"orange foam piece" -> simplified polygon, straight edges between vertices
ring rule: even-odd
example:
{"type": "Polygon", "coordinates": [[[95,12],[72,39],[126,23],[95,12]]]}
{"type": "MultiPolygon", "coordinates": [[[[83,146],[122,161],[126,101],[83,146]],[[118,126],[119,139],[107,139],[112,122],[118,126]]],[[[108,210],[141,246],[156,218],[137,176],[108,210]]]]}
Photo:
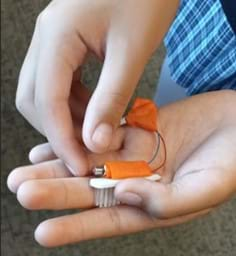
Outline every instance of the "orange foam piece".
{"type": "Polygon", "coordinates": [[[107,178],[116,179],[120,179],[138,177],[144,177],[149,176],[153,174],[152,171],[147,162],[143,161],[110,161],[105,163],[105,177],[107,178]]]}
{"type": "Polygon", "coordinates": [[[126,118],[127,125],[131,126],[132,127],[137,127],[142,128],[149,131],[157,131],[158,127],[157,126],[157,120],[158,110],[156,105],[150,100],[149,99],[137,98],[135,101],[133,106],[127,115],[126,118]]]}

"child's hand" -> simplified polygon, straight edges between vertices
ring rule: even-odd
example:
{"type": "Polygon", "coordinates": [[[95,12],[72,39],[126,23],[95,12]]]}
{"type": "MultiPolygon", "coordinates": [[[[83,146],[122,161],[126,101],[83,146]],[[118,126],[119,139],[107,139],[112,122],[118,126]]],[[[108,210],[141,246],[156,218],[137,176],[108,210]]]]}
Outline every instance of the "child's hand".
{"type": "Polygon", "coordinates": [[[72,168],[73,172],[79,171],[78,175],[84,175],[87,168],[87,162],[81,146],[76,139],[76,128],[73,122],[77,122],[76,115],[85,110],[81,105],[83,105],[83,93],[78,88],[80,81],[80,72],[88,54],[95,54],[99,59],[104,60],[104,64],[97,87],[90,100],[87,108],[83,125],[83,140],[88,148],[94,152],[101,153],[106,151],[114,135],[120,119],[124,112],[147,62],[150,56],[159,45],[168,29],[176,13],[179,0],[142,0],[138,1],[134,0],[102,0],[98,1],[90,0],[53,0],[49,5],[39,16],[36,25],[34,34],[20,74],[16,100],[17,108],[32,125],[47,137],[56,155],[72,168]]]}
{"type": "MultiPolygon", "coordinates": [[[[167,160],[161,182],[153,182],[142,179],[130,179],[120,182],[117,186],[115,192],[116,198],[128,206],[119,206],[106,209],[94,209],[45,221],[39,225],[36,231],[36,240],[44,246],[54,246],[78,242],[82,240],[126,234],[152,228],[173,225],[193,219],[206,213],[232,196],[236,191],[236,116],[235,112],[236,106],[236,93],[232,91],[223,91],[204,94],[167,106],[159,111],[159,122],[167,147],[167,160]]],[[[89,208],[94,207],[94,196],[93,189],[88,186],[88,178],[69,177],[70,173],[59,159],[45,162],[15,170],[9,177],[8,184],[11,190],[17,193],[18,199],[23,206],[30,209],[50,209],[89,208]]],[[[149,141],[154,134],[137,129],[129,128],[121,129],[120,137],[114,138],[113,145],[115,150],[121,147],[122,150],[115,153],[112,151],[106,155],[100,155],[90,154],[91,167],[99,161],[103,162],[111,158],[116,159],[134,157],[141,152],[146,161],[152,155],[153,147],[149,141]],[[139,140],[142,144],[138,151],[131,153],[139,140]]],[[[47,154],[39,156],[43,151],[38,148],[38,152],[34,151],[35,157],[38,153],[38,160],[48,158],[47,154]]],[[[47,146],[48,152],[52,151],[47,146]]]]}
{"type": "MultiPolygon", "coordinates": [[[[28,209],[35,210],[53,210],[76,209],[84,209],[84,211],[72,215],[68,215],[47,220],[41,223],[37,228],[35,232],[35,238],[42,246],[51,247],[72,243],[77,243],[84,240],[122,235],[141,231],[153,228],[165,227],[182,223],[207,213],[210,210],[206,210],[178,217],[163,220],[157,216],[151,216],[141,209],[124,205],[110,208],[101,208],[89,209],[94,207],[95,198],[93,189],[89,185],[89,178],[83,177],[75,177],[71,178],[71,174],[60,160],[53,160],[51,161],[26,167],[19,168],[16,172],[9,177],[9,185],[12,190],[12,183],[19,182],[18,187],[14,187],[17,191],[17,197],[22,206],[28,209]]],[[[157,201],[162,195],[156,195],[152,195],[157,197],[157,201]]],[[[153,185],[151,182],[148,189],[152,189],[153,185]]],[[[162,209],[163,214],[165,209],[162,209]]]]}

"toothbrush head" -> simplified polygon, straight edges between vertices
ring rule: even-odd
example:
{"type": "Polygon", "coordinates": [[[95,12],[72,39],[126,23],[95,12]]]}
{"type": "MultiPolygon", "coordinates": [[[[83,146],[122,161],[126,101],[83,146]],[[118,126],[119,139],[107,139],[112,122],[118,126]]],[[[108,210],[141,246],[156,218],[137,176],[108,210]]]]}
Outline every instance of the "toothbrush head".
{"type": "MultiPolygon", "coordinates": [[[[98,207],[111,207],[117,205],[121,204],[120,203],[119,201],[115,199],[114,193],[115,187],[121,180],[121,179],[98,178],[97,178],[91,178],[90,181],[90,185],[95,191],[95,205],[98,207]]],[[[157,174],[152,175],[144,178],[151,181],[157,181],[161,179],[161,176],[157,174]]]]}

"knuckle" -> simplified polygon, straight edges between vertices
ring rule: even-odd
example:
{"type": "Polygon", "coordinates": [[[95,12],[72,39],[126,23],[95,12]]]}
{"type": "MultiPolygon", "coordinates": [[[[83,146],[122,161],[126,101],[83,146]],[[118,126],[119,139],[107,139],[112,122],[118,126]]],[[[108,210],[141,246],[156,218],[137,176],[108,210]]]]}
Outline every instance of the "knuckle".
{"type": "MultiPolygon", "coordinates": [[[[35,94],[34,103],[35,107],[39,109],[40,110],[44,110],[44,109],[51,112],[56,112],[60,109],[61,111],[62,107],[68,104],[67,99],[62,99],[54,95],[49,94],[44,91],[39,91],[35,94]]],[[[40,86],[39,84],[38,86],[40,86]]]]}
{"type": "Polygon", "coordinates": [[[42,11],[39,15],[37,19],[37,21],[38,25],[43,26],[41,25],[45,25],[50,17],[49,11],[46,9],[42,11]]]}
{"type": "Polygon", "coordinates": [[[170,217],[166,207],[164,206],[166,205],[160,204],[157,206],[158,205],[153,205],[146,207],[145,208],[146,211],[152,216],[159,219],[166,219],[170,217]]]}
{"type": "Polygon", "coordinates": [[[28,77],[27,72],[25,62],[27,61],[25,61],[20,71],[16,94],[15,99],[15,105],[17,110],[22,114],[26,114],[33,105],[33,101],[34,95],[33,90],[30,89],[32,83],[33,85],[34,81],[25,77],[28,77]]]}
{"type": "Polygon", "coordinates": [[[37,17],[36,22],[36,26],[39,27],[42,25],[42,18],[44,15],[44,11],[42,11],[37,17]]]}
{"type": "Polygon", "coordinates": [[[40,28],[47,27],[49,26],[54,16],[54,12],[50,9],[52,8],[47,8],[43,10],[38,16],[36,21],[36,25],[40,27],[40,28]]]}
{"type": "Polygon", "coordinates": [[[21,98],[18,96],[16,96],[15,103],[16,108],[20,113],[22,111],[24,103],[23,104],[22,98],[21,98]]]}
{"type": "Polygon", "coordinates": [[[36,26],[40,26],[39,25],[41,21],[42,12],[37,16],[36,21],[36,26]]]}
{"type": "Polygon", "coordinates": [[[166,219],[171,217],[172,215],[170,201],[170,194],[171,192],[167,190],[163,187],[159,187],[159,191],[157,191],[157,194],[162,195],[158,200],[153,200],[153,198],[151,198],[148,200],[146,200],[146,202],[144,206],[144,208],[149,214],[155,218],[162,219],[166,219]]]}
{"type": "Polygon", "coordinates": [[[117,106],[119,110],[119,108],[123,109],[125,108],[127,104],[127,100],[128,96],[124,93],[120,92],[110,92],[109,97],[113,103],[114,102],[117,106]]]}
{"type": "Polygon", "coordinates": [[[112,207],[114,208],[110,208],[106,209],[108,210],[108,216],[111,221],[114,231],[115,232],[122,232],[122,224],[120,215],[118,210],[117,207],[112,207]]]}
{"type": "Polygon", "coordinates": [[[41,97],[37,94],[35,95],[34,104],[36,108],[37,109],[41,109],[45,104],[45,99],[41,97]]]}
{"type": "Polygon", "coordinates": [[[50,101],[45,94],[42,94],[42,95],[39,93],[35,95],[34,104],[36,108],[37,109],[41,111],[43,111],[47,109],[50,110],[52,110],[53,106],[52,102],[50,102],[50,101]]]}
{"type": "Polygon", "coordinates": [[[166,205],[162,205],[160,206],[152,212],[150,213],[153,213],[154,216],[160,219],[166,219],[170,217],[166,207],[164,206],[166,205]]]}
{"type": "Polygon", "coordinates": [[[79,217],[77,218],[76,219],[75,224],[78,231],[78,237],[82,239],[86,237],[87,230],[86,223],[79,217]]]}
{"type": "Polygon", "coordinates": [[[107,109],[107,107],[112,106],[115,111],[115,113],[118,117],[119,116],[123,113],[126,108],[128,103],[129,95],[126,95],[125,93],[113,91],[110,91],[106,93],[106,99],[108,100],[99,103],[99,104],[102,109],[107,109]]]}
{"type": "Polygon", "coordinates": [[[26,97],[17,95],[15,100],[15,104],[16,108],[18,111],[19,112],[23,115],[26,115],[28,108],[28,99],[26,97]]]}
{"type": "Polygon", "coordinates": [[[63,192],[63,196],[64,194],[62,201],[63,199],[63,205],[66,207],[64,208],[68,208],[69,204],[69,193],[68,195],[69,188],[67,187],[67,183],[65,181],[61,181],[61,185],[63,192]]]}

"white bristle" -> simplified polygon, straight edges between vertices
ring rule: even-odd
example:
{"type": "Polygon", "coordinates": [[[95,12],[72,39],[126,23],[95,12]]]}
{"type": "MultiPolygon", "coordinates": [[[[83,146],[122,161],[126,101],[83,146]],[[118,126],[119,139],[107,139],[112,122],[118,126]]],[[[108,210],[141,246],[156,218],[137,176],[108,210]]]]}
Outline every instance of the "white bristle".
{"type": "Polygon", "coordinates": [[[111,205],[114,206],[116,205],[116,200],[114,194],[114,190],[113,188],[113,192],[112,195],[113,193],[111,205]]]}
{"type": "Polygon", "coordinates": [[[95,205],[98,206],[99,204],[99,200],[100,190],[99,189],[95,189],[95,205]]]}
{"type": "Polygon", "coordinates": [[[109,207],[107,206],[108,204],[108,191],[109,193],[108,189],[104,189],[104,207],[109,207]]]}
{"type": "Polygon", "coordinates": [[[104,190],[106,189],[100,189],[99,203],[99,207],[103,207],[104,194],[104,190]]]}
{"type": "Polygon", "coordinates": [[[109,207],[114,206],[119,203],[115,200],[114,193],[114,188],[108,188],[104,189],[95,189],[95,205],[99,207],[109,207]]]}
{"type": "MultiPolygon", "coordinates": [[[[115,187],[120,181],[121,180],[117,180],[102,178],[92,178],[90,181],[90,186],[94,188],[95,192],[95,205],[98,207],[109,207],[113,206],[118,205],[121,203],[115,199],[114,193],[115,187]]],[[[161,177],[157,174],[154,174],[154,175],[147,177],[144,178],[150,180],[155,181],[160,180],[161,177]]]]}
{"type": "Polygon", "coordinates": [[[113,188],[109,188],[109,207],[111,207],[112,206],[113,194],[114,189],[113,188]]]}
{"type": "Polygon", "coordinates": [[[97,207],[97,199],[98,191],[99,190],[95,189],[95,204],[97,207]]]}

